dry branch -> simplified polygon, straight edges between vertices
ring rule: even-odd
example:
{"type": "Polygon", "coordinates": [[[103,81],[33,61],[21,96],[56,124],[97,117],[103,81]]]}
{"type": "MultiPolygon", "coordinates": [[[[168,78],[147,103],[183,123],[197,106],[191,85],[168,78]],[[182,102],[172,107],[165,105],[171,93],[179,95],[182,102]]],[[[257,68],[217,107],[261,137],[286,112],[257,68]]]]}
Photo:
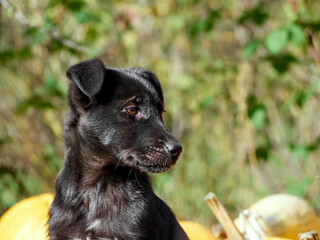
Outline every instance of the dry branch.
{"type": "Polygon", "coordinates": [[[209,193],[205,198],[206,202],[225,230],[227,235],[228,239],[233,240],[243,240],[245,239],[236,226],[232,218],[228,212],[225,208],[220,202],[214,193],[209,193]]]}

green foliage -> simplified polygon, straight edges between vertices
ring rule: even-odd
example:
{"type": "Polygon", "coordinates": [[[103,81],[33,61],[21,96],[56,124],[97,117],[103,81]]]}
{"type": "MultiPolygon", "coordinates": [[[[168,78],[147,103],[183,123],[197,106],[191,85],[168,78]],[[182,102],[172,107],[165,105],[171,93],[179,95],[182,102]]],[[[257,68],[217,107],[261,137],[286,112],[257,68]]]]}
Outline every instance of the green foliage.
{"type": "Polygon", "coordinates": [[[295,23],[292,23],[287,26],[287,30],[289,35],[289,41],[294,44],[298,46],[300,46],[305,43],[305,36],[304,31],[302,27],[295,23]]]}
{"type": "Polygon", "coordinates": [[[78,23],[80,24],[88,22],[91,20],[91,17],[89,13],[85,11],[81,10],[81,11],[76,12],[75,17],[78,23]]]}
{"type": "Polygon", "coordinates": [[[220,17],[220,11],[222,10],[211,10],[207,13],[207,17],[205,18],[196,19],[192,25],[191,24],[190,35],[191,39],[194,39],[200,35],[204,33],[206,33],[210,31],[214,28],[216,21],[218,21],[220,17]]]}
{"type": "Polygon", "coordinates": [[[272,31],[268,34],[265,40],[265,45],[268,51],[273,54],[277,54],[281,52],[281,50],[285,47],[287,43],[289,38],[287,29],[283,28],[279,28],[272,31]]]}
{"type": "Polygon", "coordinates": [[[28,45],[28,47],[24,47],[19,49],[12,49],[8,48],[2,51],[0,51],[0,63],[4,63],[15,59],[19,59],[23,60],[33,57],[31,49],[28,45]]]}
{"type": "Polygon", "coordinates": [[[269,17],[268,13],[263,10],[263,6],[261,5],[257,5],[257,6],[244,12],[240,18],[239,17],[238,21],[240,24],[244,24],[246,22],[252,22],[258,25],[262,25],[268,18],[269,17]]]}
{"type": "Polygon", "coordinates": [[[254,40],[250,42],[245,45],[242,50],[242,55],[246,58],[248,58],[252,56],[259,48],[261,44],[260,43],[258,40],[254,40]]]}
{"type": "Polygon", "coordinates": [[[49,3],[50,7],[54,7],[58,5],[61,5],[70,11],[77,13],[86,5],[84,1],[82,0],[50,0],[49,3]]]}
{"type": "Polygon", "coordinates": [[[26,30],[24,34],[26,38],[27,41],[31,43],[31,45],[42,44],[46,41],[47,37],[47,35],[39,30],[39,28],[35,27],[31,27],[26,30]]]}
{"type": "Polygon", "coordinates": [[[269,62],[278,73],[286,73],[289,69],[290,66],[297,61],[295,57],[293,55],[285,53],[286,54],[270,55],[266,56],[264,59],[269,62]]]}
{"type": "Polygon", "coordinates": [[[264,127],[266,118],[266,111],[264,107],[260,106],[255,109],[254,110],[250,116],[249,114],[250,119],[255,127],[258,129],[262,129],[264,127]]]}
{"type": "Polygon", "coordinates": [[[177,76],[176,83],[177,88],[181,90],[181,91],[188,92],[192,91],[193,88],[194,90],[195,80],[192,76],[188,75],[182,75],[178,77],[177,76]]]}
{"type": "Polygon", "coordinates": [[[294,45],[300,46],[305,43],[305,35],[303,30],[302,27],[295,23],[290,23],[290,24],[272,31],[266,36],[265,41],[265,45],[268,51],[273,54],[277,54],[281,52],[287,45],[289,43],[296,44],[294,45]]]}
{"type": "Polygon", "coordinates": [[[253,125],[256,129],[261,129],[264,127],[266,119],[266,109],[264,105],[260,103],[258,103],[257,97],[253,95],[252,95],[247,99],[248,109],[248,115],[253,125]]]}
{"type": "Polygon", "coordinates": [[[53,191],[54,180],[63,162],[63,121],[66,111],[66,95],[69,82],[65,75],[66,68],[80,61],[95,57],[101,58],[108,67],[126,67],[139,66],[147,68],[156,73],[162,84],[166,101],[166,112],[163,116],[167,126],[182,143],[184,150],[181,158],[173,169],[163,174],[152,176],[153,185],[157,194],[164,199],[180,218],[198,221],[209,225],[215,221],[202,198],[210,191],[214,191],[235,217],[237,213],[236,205],[245,208],[263,196],[277,192],[286,192],[305,197],[319,209],[320,187],[308,191],[313,179],[320,170],[320,129],[317,121],[320,117],[319,90],[319,76],[305,33],[309,30],[317,44],[320,28],[319,3],[307,1],[299,3],[299,14],[295,14],[290,8],[289,2],[259,1],[258,5],[250,1],[217,1],[169,0],[148,2],[87,0],[72,0],[24,1],[18,0],[12,10],[5,10],[1,19],[0,66],[1,77],[0,128],[0,214],[17,201],[25,197],[47,191],[53,191]],[[30,23],[22,22],[16,18],[15,11],[21,12],[30,23]],[[262,179],[252,172],[254,162],[258,164],[262,179]]]}

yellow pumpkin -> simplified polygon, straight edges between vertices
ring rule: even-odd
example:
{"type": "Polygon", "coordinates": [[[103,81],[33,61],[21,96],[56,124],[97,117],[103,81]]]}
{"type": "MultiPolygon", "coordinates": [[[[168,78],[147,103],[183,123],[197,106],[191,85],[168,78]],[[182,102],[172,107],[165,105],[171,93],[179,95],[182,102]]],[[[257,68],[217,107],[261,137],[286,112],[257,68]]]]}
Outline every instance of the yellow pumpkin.
{"type": "Polygon", "coordinates": [[[180,224],[182,228],[183,228],[190,240],[217,240],[213,235],[209,229],[198,223],[190,221],[179,221],[180,224]]]}
{"type": "Polygon", "coordinates": [[[47,227],[46,223],[48,219],[49,207],[53,199],[53,195],[48,193],[43,194],[24,199],[19,202],[13,206],[4,213],[0,219],[0,230],[1,240],[43,240],[47,239],[47,227]]]}

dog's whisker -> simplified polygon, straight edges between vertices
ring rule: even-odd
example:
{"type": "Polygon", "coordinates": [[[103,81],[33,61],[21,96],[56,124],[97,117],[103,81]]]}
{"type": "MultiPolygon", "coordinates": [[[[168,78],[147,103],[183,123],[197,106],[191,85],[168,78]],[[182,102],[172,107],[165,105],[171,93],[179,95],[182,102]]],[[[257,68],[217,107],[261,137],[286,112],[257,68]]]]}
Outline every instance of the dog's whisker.
{"type": "Polygon", "coordinates": [[[132,174],[133,169],[130,169],[129,173],[128,174],[127,181],[129,179],[131,172],[132,174]]]}
{"type": "Polygon", "coordinates": [[[143,189],[143,187],[140,183],[137,177],[137,171],[135,171],[135,178],[140,187],[143,189]]]}
{"type": "Polygon", "coordinates": [[[121,162],[125,162],[124,161],[121,156],[117,161],[116,166],[115,164],[115,169],[116,171],[119,166],[120,166],[121,162]]]}

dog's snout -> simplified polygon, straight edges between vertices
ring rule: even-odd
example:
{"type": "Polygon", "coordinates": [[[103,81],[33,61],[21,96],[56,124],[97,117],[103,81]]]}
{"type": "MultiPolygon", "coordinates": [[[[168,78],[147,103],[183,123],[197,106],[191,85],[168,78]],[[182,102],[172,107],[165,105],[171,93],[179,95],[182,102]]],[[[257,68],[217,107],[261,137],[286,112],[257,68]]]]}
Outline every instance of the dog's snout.
{"type": "Polygon", "coordinates": [[[171,155],[171,157],[175,160],[177,160],[180,155],[182,151],[182,147],[178,142],[174,141],[175,142],[171,141],[173,142],[169,142],[165,144],[166,147],[168,151],[171,155]]]}

